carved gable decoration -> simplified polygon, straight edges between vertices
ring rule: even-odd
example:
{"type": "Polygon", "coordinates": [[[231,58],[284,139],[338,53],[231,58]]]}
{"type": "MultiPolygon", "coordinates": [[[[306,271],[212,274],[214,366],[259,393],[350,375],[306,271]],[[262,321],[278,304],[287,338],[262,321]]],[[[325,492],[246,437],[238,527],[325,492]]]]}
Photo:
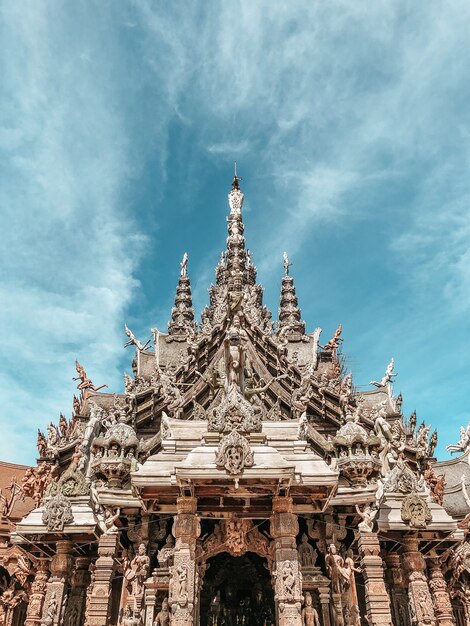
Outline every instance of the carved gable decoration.
{"type": "Polygon", "coordinates": [[[234,387],[228,393],[222,400],[220,404],[213,410],[209,417],[208,430],[224,433],[228,433],[234,430],[245,433],[256,432],[261,432],[262,426],[260,413],[256,413],[253,405],[247,400],[246,400],[238,389],[234,387]]]}
{"type": "Polygon", "coordinates": [[[71,504],[69,500],[63,494],[59,492],[47,501],[42,517],[42,521],[47,527],[48,531],[63,531],[65,525],[70,524],[74,521],[71,504]]]}
{"type": "Polygon", "coordinates": [[[253,454],[247,439],[235,430],[228,435],[223,437],[216,455],[216,464],[219,469],[225,468],[231,475],[240,475],[246,467],[252,467],[254,463],[253,454]]]}
{"type": "Polygon", "coordinates": [[[67,497],[83,496],[88,495],[90,491],[90,487],[87,482],[84,475],[74,462],[72,462],[60,478],[59,481],[51,483],[47,493],[48,496],[54,496],[60,493],[67,497]]]}
{"type": "Polygon", "coordinates": [[[401,516],[403,521],[407,523],[413,528],[426,528],[427,524],[432,520],[432,515],[428,505],[425,499],[416,493],[411,493],[404,499],[401,510],[401,516]]]}
{"type": "Polygon", "coordinates": [[[418,479],[411,469],[407,466],[404,460],[400,458],[384,483],[384,492],[387,493],[398,493],[397,492],[405,494],[418,491],[418,479]]]}

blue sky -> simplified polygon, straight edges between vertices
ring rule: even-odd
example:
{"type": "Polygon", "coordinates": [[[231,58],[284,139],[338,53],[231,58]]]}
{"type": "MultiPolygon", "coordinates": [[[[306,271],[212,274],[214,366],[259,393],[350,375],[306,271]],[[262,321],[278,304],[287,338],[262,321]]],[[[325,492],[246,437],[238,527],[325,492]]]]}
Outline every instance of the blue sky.
{"type": "Polygon", "coordinates": [[[78,358],[96,384],[107,383],[112,390],[122,391],[122,371],[130,368],[131,352],[124,351],[124,321],[143,339],[153,324],[163,328],[168,320],[182,254],[188,250],[196,311],[201,311],[225,237],[226,197],[236,159],[245,195],[246,233],[270,309],[277,312],[283,250],[289,251],[301,307],[310,331],[319,324],[325,340],[342,321],[345,353],[359,389],[381,376],[392,355],[399,375],[394,389],[403,393],[405,414],[417,409],[419,418],[439,428],[439,457],[446,457],[444,445],[458,440],[458,426],[470,420],[469,388],[470,238],[470,37],[470,5],[466,0],[441,2],[382,1],[234,2],[79,1],[6,2],[1,5],[0,197],[2,244],[0,251],[0,384],[0,460],[34,463],[36,430],[72,411],[74,360],[78,358]]]}

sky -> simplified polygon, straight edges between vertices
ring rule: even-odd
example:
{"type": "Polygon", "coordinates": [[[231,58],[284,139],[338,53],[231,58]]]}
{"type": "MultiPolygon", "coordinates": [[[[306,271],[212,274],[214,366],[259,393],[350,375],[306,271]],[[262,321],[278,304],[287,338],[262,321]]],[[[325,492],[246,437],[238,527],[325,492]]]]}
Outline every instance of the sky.
{"type": "Polygon", "coordinates": [[[309,331],[320,325],[325,342],[340,322],[343,326],[343,351],[359,391],[381,377],[392,356],[396,365],[395,392],[404,394],[403,409],[439,429],[438,458],[448,458],[444,445],[457,442],[459,425],[469,422],[470,210],[470,4],[467,0],[371,2],[363,0],[249,1],[41,1],[0,3],[0,353],[0,460],[29,464],[36,461],[36,432],[63,414],[71,417],[76,357],[96,384],[108,384],[110,391],[123,391],[123,371],[130,371],[131,350],[125,350],[124,322],[142,339],[149,338],[152,325],[164,329],[170,315],[181,257],[187,250],[196,312],[202,311],[226,235],[227,198],[236,159],[245,197],[245,233],[269,309],[277,314],[283,250],[289,253],[299,301],[309,331]]]}

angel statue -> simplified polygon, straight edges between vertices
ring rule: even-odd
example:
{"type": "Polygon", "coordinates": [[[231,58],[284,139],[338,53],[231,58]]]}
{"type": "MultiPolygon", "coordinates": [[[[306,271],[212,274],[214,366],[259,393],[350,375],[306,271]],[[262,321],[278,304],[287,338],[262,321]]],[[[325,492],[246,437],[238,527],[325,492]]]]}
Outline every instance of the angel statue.
{"type": "Polygon", "coordinates": [[[384,377],[379,381],[370,381],[369,385],[373,385],[379,388],[385,387],[393,382],[393,378],[397,376],[397,373],[393,373],[394,365],[394,359],[392,358],[386,369],[384,377]]]}

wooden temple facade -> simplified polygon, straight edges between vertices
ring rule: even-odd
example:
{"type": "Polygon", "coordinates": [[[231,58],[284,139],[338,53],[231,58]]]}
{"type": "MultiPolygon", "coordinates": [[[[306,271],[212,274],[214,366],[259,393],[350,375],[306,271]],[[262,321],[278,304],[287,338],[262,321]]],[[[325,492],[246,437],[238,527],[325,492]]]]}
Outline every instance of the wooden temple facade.
{"type": "Polygon", "coordinates": [[[9,626],[346,626],[470,626],[470,550],[468,540],[470,497],[469,433],[462,429],[455,459],[437,464],[433,456],[438,436],[424,424],[402,415],[402,397],[393,395],[394,360],[380,380],[372,381],[370,391],[357,391],[341,357],[341,326],[330,340],[322,342],[320,327],[307,334],[298,303],[289,261],[285,254],[278,323],[262,303],[263,291],[245,244],[242,214],[243,196],[236,176],[229,194],[228,237],[200,324],[195,324],[186,254],[183,259],[167,334],[152,328],[153,341],[142,344],[126,326],[127,346],[133,346],[132,376],[124,375],[125,393],[109,393],[94,385],[77,361],[78,391],[71,421],[63,417],[38,436],[38,465],[22,472],[15,486],[18,500],[30,499],[29,513],[13,519],[3,491],[3,534],[0,549],[0,625],[9,626]]]}

